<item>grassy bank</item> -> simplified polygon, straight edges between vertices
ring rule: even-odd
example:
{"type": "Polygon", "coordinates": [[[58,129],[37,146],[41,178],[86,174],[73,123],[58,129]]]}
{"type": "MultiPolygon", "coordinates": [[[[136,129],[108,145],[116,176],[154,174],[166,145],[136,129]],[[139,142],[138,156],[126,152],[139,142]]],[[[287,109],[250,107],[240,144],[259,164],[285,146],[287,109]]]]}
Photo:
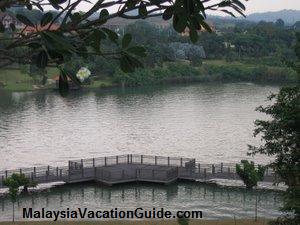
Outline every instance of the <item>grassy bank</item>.
{"type": "MultiPolygon", "coordinates": [[[[84,85],[84,88],[96,89],[103,88],[107,88],[124,85],[125,86],[143,86],[159,84],[178,83],[207,82],[244,82],[267,83],[294,83],[297,79],[297,73],[293,70],[287,67],[264,66],[260,65],[249,64],[238,62],[231,62],[231,63],[221,60],[205,60],[202,66],[191,66],[189,61],[169,62],[160,67],[137,69],[135,72],[126,74],[117,69],[112,76],[101,75],[98,79],[94,79],[90,85],[84,85]]],[[[54,88],[50,85],[43,86],[39,85],[36,79],[16,69],[2,69],[0,72],[0,88],[10,91],[27,91],[44,88],[54,88]]],[[[58,70],[54,68],[50,68],[47,70],[48,78],[52,78],[58,74],[58,70]]]]}
{"type": "MultiPolygon", "coordinates": [[[[16,223],[8,222],[0,222],[0,225],[11,225],[15,224],[22,225],[93,225],[97,224],[102,225],[178,225],[178,222],[175,220],[157,220],[135,221],[125,221],[127,220],[119,221],[115,220],[115,221],[97,221],[91,222],[93,221],[88,221],[64,222],[59,221],[53,222],[54,221],[30,222],[14,222],[16,223]]],[[[266,225],[268,224],[268,220],[259,220],[256,222],[253,220],[214,220],[206,221],[208,220],[191,220],[189,224],[190,225],[266,225]]]]}
{"type": "Polygon", "coordinates": [[[293,70],[287,67],[273,67],[249,64],[245,64],[238,62],[229,63],[225,61],[211,60],[213,61],[205,61],[202,66],[194,67],[189,65],[189,62],[179,62],[165,63],[163,67],[159,67],[148,69],[139,69],[130,74],[125,74],[119,71],[115,75],[115,82],[119,83],[123,83],[128,86],[139,86],[166,83],[200,82],[244,82],[267,83],[294,83],[297,79],[297,73],[293,70]]]}
{"type": "MultiPolygon", "coordinates": [[[[34,85],[38,84],[35,77],[32,77],[28,74],[23,72],[19,69],[1,69],[0,72],[0,88],[3,88],[4,90],[11,91],[30,91],[35,89],[34,85]]],[[[58,70],[55,68],[49,68],[48,67],[47,72],[49,78],[52,78],[58,74],[58,70]]]]}

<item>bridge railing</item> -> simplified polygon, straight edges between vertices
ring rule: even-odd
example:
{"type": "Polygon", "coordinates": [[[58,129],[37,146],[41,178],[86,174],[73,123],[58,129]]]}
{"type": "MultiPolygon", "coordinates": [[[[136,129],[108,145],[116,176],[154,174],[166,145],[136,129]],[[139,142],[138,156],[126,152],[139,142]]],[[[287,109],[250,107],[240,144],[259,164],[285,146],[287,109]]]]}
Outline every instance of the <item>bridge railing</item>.
{"type": "Polygon", "coordinates": [[[69,161],[69,165],[71,169],[86,168],[106,166],[109,166],[121,164],[136,164],[155,165],[159,165],[185,167],[190,163],[196,160],[194,159],[188,158],[170,157],[158,156],[144,155],[132,154],[129,154],[125,155],[121,155],[104,157],[74,160],[69,161]]]}

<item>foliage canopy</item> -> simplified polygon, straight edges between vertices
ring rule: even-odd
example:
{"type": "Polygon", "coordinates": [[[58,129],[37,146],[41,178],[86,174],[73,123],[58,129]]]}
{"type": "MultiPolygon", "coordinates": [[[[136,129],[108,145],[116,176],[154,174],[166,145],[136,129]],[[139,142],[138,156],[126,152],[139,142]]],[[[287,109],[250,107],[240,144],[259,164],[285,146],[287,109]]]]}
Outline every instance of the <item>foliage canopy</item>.
{"type": "MultiPolygon", "coordinates": [[[[190,39],[195,43],[198,39],[198,30],[205,29],[210,32],[212,30],[206,22],[206,12],[210,10],[215,11],[220,11],[235,17],[235,13],[244,16],[245,5],[239,0],[178,0],[174,1],[166,0],[144,0],[140,1],[132,0],[99,0],[91,2],[87,0],[5,0],[0,2],[0,8],[2,12],[6,12],[10,7],[25,7],[29,10],[40,10],[43,14],[39,21],[35,23],[24,14],[16,14],[17,19],[28,27],[35,27],[35,32],[26,33],[22,30],[18,31],[14,25],[11,25],[9,29],[13,30],[13,35],[0,37],[1,44],[0,49],[0,67],[13,63],[30,64],[36,64],[40,69],[50,65],[58,66],[62,71],[64,63],[70,60],[72,56],[77,55],[84,58],[90,55],[99,55],[106,58],[113,58],[119,60],[121,69],[125,72],[131,72],[135,69],[144,66],[138,58],[145,57],[146,53],[144,48],[139,46],[133,46],[131,43],[132,37],[129,33],[120,38],[119,34],[104,25],[113,18],[118,17],[129,19],[142,19],[159,16],[166,20],[172,19],[174,30],[180,33],[189,28],[190,39]],[[91,3],[90,9],[85,12],[79,12],[78,9],[82,3],[91,3]],[[114,44],[114,47],[108,50],[103,48],[106,40],[114,44]],[[45,7],[53,9],[44,13],[45,7]],[[112,7],[119,8],[113,12],[112,7]],[[99,16],[94,17],[95,13],[99,13],[99,16]],[[59,26],[53,29],[56,23],[59,26]]],[[[66,76],[70,77],[75,83],[80,84],[73,71],[61,72],[61,82],[67,82],[66,76]]],[[[5,32],[5,26],[0,22],[0,31],[5,32]]],[[[62,87],[67,87],[67,85],[62,85],[62,87]]]]}

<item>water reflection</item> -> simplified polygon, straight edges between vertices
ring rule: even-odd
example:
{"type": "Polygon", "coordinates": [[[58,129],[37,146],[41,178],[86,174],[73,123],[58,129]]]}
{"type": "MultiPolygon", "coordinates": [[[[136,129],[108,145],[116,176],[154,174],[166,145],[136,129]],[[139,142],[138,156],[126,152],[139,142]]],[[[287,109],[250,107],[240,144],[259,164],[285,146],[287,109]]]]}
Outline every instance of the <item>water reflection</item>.
{"type": "MultiPolygon", "coordinates": [[[[45,208],[48,210],[62,210],[68,208],[76,210],[79,207],[87,207],[91,210],[109,210],[113,208],[118,208],[124,210],[133,210],[137,207],[142,207],[146,209],[165,207],[164,208],[172,211],[181,210],[203,210],[204,218],[210,219],[225,218],[233,218],[233,216],[244,218],[253,218],[254,213],[256,194],[258,197],[258,212],[259,217],[272,218],[280,215],[279,209],[282,203],[282,194],[278,192],[266,191],[250,191],[238,189],[232,189],[228,188],[224,189],[218,187],[196,183],[182,182],[184,183],[177,183],[167,186],[163,185],[137,184],[118,185],[113,187],[102,186],[99,184],[91,183],[71,185],[53,188],[49,191],[27,195],[22,195],[18,202],[17,216],[20,220],[21,212],[23,207],[31,207],[38,210],[45,208]]],[[[9,220],[11,216],[11,204],[8,198],[0,198],[1,211],[0,216],[0,220],[9,220]]]]}

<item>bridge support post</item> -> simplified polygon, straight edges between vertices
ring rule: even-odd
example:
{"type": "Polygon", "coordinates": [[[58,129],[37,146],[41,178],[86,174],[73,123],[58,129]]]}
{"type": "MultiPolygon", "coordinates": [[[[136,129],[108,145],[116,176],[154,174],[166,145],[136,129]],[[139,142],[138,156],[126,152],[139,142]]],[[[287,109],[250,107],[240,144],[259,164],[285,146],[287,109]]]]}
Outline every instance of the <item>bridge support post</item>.
{"type": "Polygon", "coordinates": [[[201,170],[200,163],[198,165],[198,172],[200,175],[201,170]]]}
{"type": "Polygon", "coordinates": [[[130,156],[131,159],[130,160],[132,165],[132,153],[130,156]]]}
{"type": "Polygon", "coordinates": [[[230,174],[230,167],[228,167],[228,174],[230,174]]]}
{"type": "Polygon", "coordinates": [[[170,157],[168,157],[168,166],[170,166],[170,157]]]}
{"type": "Polygon", "coordinates": [[[34,167],[33,169],[34,173],[33,171],[34,174],[34,177],[36,177],[36,167],[34,167]]]}
{"type": "Polygon", "coordinates": [[[93,167],[95,167],[95,158],[92,159],[93,163],[93,167]]]}
{"type": "Polygon", "coordinates": [[[104,157],[104,162],[105,166],[104,164],[105,168],[107,165],[107,159],[108,158],[104,157]]]}
{"type": "Polygon", "coordinates": [[[157,156],[155,156],[155,165],[157,165],[157,156]]]}
{"type": "Polygon", "coordinates": [[[9,171],[5,170],[5,179],[9,178],[8,177],[8,172],[9,171]]]}
{"type": "Polygon", "coordinates": [[[141,164],[143,164],[143,155],[141,155],[141,164]]]}
{"type": "Polygon", "coordinates": [[[184,159],[180,158],[180,167],[183,167],[183,160],[184,159]]]}
{"type": "Polygon", "coordinates": [[[84,177],[84,170],[83,163],[83,159],[81,159],[81,176],[84,177]]]}
{"type": "Polygon", "coordinates": [[[118,156],[116,156],[116,163],[118,166],[118,160],[119,162],[118,157],[118,156]]]}
{"type": "Polygon", "coordinates": [[[129,164],[129,154],[127,154],[127,164],[129,164]]]}
{"type": "Polygon", "coordinates": [[[215,174],[215,167],[213,163],[212,166],[212,174],[215,174]]]}
{"type": "Polygon", "coordinates": [[[20,174],[22,174],[22,169],[20,167],[20,174]]]}
{"type": "Polygon", "coordinates": [[[57,166],[56,171],[56,175],[58,178],[59,174],[59,168],[57,166]]]}
{"type": "Polygon", "coordinates": [[[223,163],[221,163],[221,173],[223,173],[223,163]]]}

